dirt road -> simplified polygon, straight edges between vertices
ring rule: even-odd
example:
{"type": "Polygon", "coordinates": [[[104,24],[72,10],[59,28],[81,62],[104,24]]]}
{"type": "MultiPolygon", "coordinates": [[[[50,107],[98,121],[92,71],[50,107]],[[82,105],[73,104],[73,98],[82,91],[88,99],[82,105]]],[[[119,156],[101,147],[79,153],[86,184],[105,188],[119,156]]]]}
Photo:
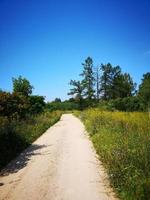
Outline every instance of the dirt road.
{"type": "Polygon", "coordinates": [[[0,200],[8,199],[9,200],[113,200],[115,199],[107,183],[103,168],[100,163],[96,158],[96,155],[91,143],[85,133],[84,128],[79,119],[70,114],[64,114],[59,122],[49,129],[24,152],[4,170],[0,178],[0,200]]]}

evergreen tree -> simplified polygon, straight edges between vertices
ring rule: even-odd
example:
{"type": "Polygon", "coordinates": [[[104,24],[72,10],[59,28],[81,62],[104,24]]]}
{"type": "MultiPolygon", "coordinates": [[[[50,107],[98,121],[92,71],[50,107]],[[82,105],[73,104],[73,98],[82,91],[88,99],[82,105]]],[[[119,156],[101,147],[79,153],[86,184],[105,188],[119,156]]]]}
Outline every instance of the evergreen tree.
{"type": "Polygon", "coordinates": [[[100,66],[97,66],[95,69],[94,76],[95,74],[95,89],[96,87],[95,92],[96,94],[95,95],[97,100],[101,99],[100,98],[100,66]]]}
{"type": "Polygon", "coordinates": [[[70,83],[71,86],[72,84],[73,88],[71,88],[69,93],[67,94],[70,95],[76,95],[74,97],[76,102],[79,104],[80,109],[82,109],[83,96],[84,86],[83,82],[81,81],[79,81],[71,80],[70,83]]]}
{"type": "Polygon", "coordinates": [[[135,91],[136,84],[133,81],[130,75],[131,74],[125,73],[119,73],[118,75],[114,77],[113,84],[112,97],[113,99],[117,98],[121,98],[128,97],[132,96],[134,91],[135,91]]]}
{"type": "Polygon", "coordinates": [[[83,75],[83,82],[84,90],[84,94],[85,98],[88,98],[86,99],[91,100],[94,96],[94,79],[95,81],[94,77],[93,66],[93,61],[91,57],[89,57],[84,61],[86,62],[82,64],[83,66],[83,71],[81,75],[82,77],[83,75]]]}
{"type": "Polygon", "coordinates": [[[101,98],[105,100],[109,100],[111,97],[111,93],[113,78],[113,68],[111,64],[109,63],[105,65],[103,64],[101,64],[101,67],[102,75],[100,79],[100,86],[101,84],[100,90],[101,98]]]}
{"type": "Polygon", "coordinates": [[[59,98],[55,98],[54,102],[59,102],[60,104],[61,100],[60,98],[59,98]]]}
{"type": "Polygon", "coordinates": [[[143,77],[142,82],[139,87],[139,90],[138,95],[141,99],[142,103],[143,101],[144,106],[147,110],[148,107],[150,110],[150,72],[149,72],[143,75],[143,77]]]}
{"type": "Polygon", "coordinates": [[[102,99],[107,100],[119,98],[122,98],[132,96],[135,89],[136,84],[133,81],[131,77],[128,73],[122,73],[121,70],[120,66],[113,67],[109,62],[108,64],[104,65],[102,63],[101,68],[102,73],[101,80],[101,86],[100,91],[102,99]]]}

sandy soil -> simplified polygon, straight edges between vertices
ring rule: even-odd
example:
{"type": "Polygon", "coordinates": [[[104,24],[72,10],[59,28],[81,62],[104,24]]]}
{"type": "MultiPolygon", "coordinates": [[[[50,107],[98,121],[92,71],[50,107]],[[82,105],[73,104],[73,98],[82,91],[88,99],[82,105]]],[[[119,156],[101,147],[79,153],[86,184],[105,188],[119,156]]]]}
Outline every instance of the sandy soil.
{"type": "Polygon", "coordinates": [[[8,167],[3,170],[0,177],[0,200],[8,199],[11,200],[114,200],[116,199],[108,183],[107,177],[101,164],[96,157],[96,155],[92,145],[87,135],[84,130],[83,124],[77,118],[70,114],[64,114],[59,122],[49,129],[16,159],[8,165],[8,167]]]}

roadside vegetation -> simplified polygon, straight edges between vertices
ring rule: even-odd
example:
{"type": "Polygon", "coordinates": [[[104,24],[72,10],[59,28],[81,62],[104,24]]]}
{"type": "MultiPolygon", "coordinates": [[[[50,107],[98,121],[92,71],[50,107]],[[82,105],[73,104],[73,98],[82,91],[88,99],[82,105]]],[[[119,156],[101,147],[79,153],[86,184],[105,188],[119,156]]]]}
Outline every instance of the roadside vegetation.
{"type": "Polygon", "coordinates": [[[48,128],[59,120],[61,116],[62,111],[56,111],[50,112],[45,109],[46,105],[44,101],[44,97],[36,95],[32,95],[32,87],[27,79],[20,77],[17,79],[13,79],[13,93],[10,93],[2,91],[0,93],[0,169],[5,166],[8,162],[16,156],[23,150],[27,147],[36,139],[48,129],[48,128]]]}
{"type": "Polygon", "coordinates": [[[27,119],[21,120],[15,120],[9,121],[7,117],[0,117],[0,169],[4,166],[12,159],[16,156],[23,150],[27,147],[42,134],[51,126],[59,120],[61,115],[61,111],[54,111],[52,112],[44,112],[35,116],[31,116],[27,119]]]}
{"type": "Polygon", "coordinates": [[[108,172],[111,183],[117,191],[121,199],[128,200],[149,200],[150,194],[150,121],[148,113],[134,112],[115,112],[101,111],[98,109],[89,109],[78,114],[84,123],[87,130],[90,133],[91,139],[98,154],[100,159],[103,163],[108,172]]]}
{"type": "Polygon", "coordinates": [[[83,71],[81,74],[82,80],[79,81],[71,80],[70,84],[72,87],[69,94],[73,96],[75,101],[79,103],[80,111],[76,111],[75,113],[83,122],[90,136],[99,157],[108,172],[111,184],[120,198],[124,200],[150,200],[150,113],[149,115],[150,107],[150,72],[144,74],[138,90],[136,84],[128,73],[123,73],[120,66],[112,66],[110,63],[106,64],[102,64],[96,67],[93,66],[93,61],[89,56],[83,64],[83,71]]]}

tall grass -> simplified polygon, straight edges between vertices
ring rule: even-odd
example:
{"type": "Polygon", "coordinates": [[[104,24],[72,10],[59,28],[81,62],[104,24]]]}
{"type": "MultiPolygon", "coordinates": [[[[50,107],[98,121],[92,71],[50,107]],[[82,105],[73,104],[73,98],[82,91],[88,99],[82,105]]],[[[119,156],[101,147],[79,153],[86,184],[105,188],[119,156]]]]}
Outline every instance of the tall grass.
{"type": "Polygon", "coordinates": [[[28,146],[36,139],[46,130],[60,119],[61,113],[60,111],[55,111],[53,112],[46,112],[36,116],[28,118],[28,119],[20,121],[12,120],[11,121],[6,117],[0,117],[0,169],[6,165],[7,163],[28,146]]]}
{"type": "Polygon", "coordinates": [[[117,191],[121,199],[128,200],[150,200],[150,121],[148,113],[144,113],[136,112],[132,113],[118,112],[111,112],[101,111],[97,109],[93,110],[91,109],[81,113],[81,118],[85,124],[86,127],[91,136],[93,142],[97,152],[105,166],[108,171],[109,176],[112,184],[117,191]]]}

